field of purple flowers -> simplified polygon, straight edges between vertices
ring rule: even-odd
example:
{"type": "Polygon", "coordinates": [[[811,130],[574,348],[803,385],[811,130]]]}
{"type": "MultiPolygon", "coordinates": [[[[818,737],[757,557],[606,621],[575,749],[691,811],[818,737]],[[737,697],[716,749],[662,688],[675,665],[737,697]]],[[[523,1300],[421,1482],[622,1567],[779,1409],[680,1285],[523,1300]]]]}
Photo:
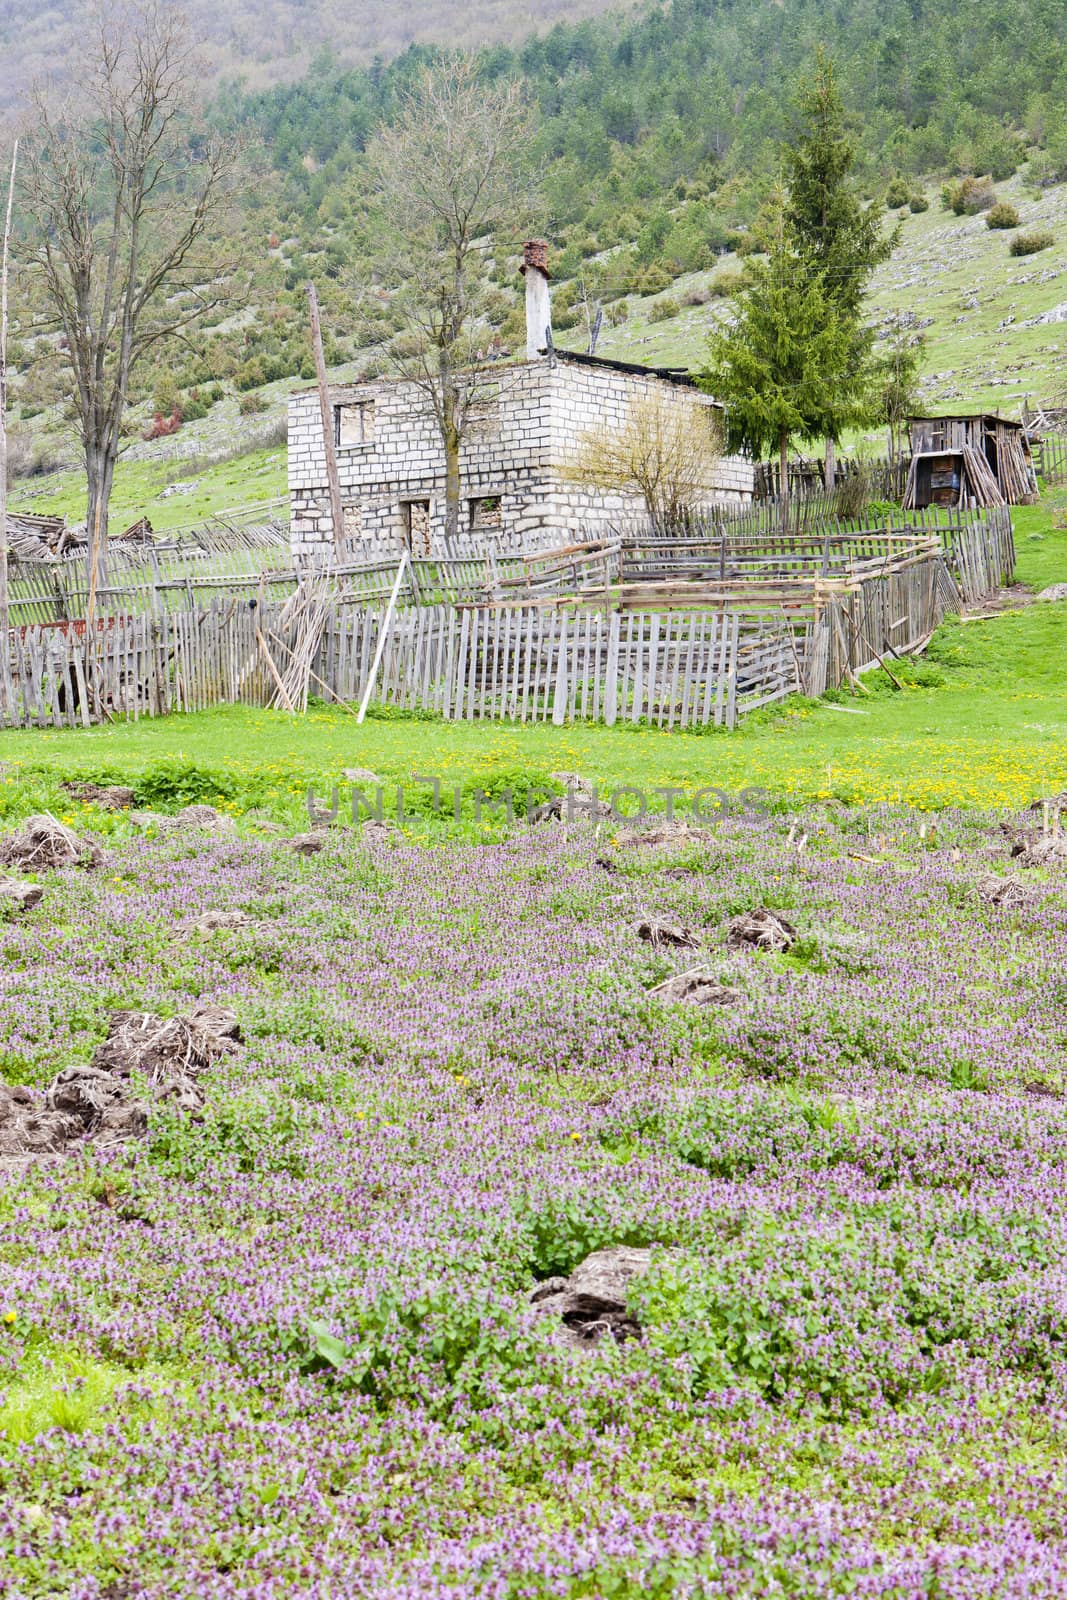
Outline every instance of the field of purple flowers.
{"type": "Polygon", "coordinates": [[[1067,871],[1023,871],[1020,904],[990,905],[980,882],[1013,866],[996,824],[949,812],[922,838],[913,817],[812,809],[795,829],[782,817],[738,819],[658,846],[550,824],[483,845],[339,829],[307,860],[268,841],[220,834],[108,841],[103,867],[48,875],[40,907],[0,927],[0,1066],[7,1081],[40,1084],[93,1052],[115,1007],[183,1013],[202,1000],[235,1007],[246,1043],[203,1078],[203,1119],[156,1110],[143,1143],[0,1169],[0,1596],[112,1600],[293,1600],[678,1596],[1049,1597],[1067,1593],[1063,1503],[1067,1441],[1067,871]],[[577,1352],[529,1302],[536,1283],[615,1243],[655,1247],[630,1301],[642,1336],[577,1352]],[[780,910],[798,932],[788,955],[727,948],[729,919],[760,905],[780,910]],[[726,1005],[686,1006],[653,991],[671,973],[701,963],[739,995],[726,1005]],[[702,949],[663,950],[638,940],[635,924],[656,916],[696,931],[702,949]],[[212,907],[246,912],[247,928],[190,935],[177,924],[212,907]]]}

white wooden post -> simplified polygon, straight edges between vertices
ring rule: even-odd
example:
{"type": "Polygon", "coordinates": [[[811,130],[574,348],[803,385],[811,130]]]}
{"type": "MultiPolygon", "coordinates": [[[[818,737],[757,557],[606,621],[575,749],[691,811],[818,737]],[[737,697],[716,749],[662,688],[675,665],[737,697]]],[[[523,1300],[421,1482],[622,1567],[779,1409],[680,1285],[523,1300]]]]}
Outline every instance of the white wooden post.
{"type": "Polygon", "coordinates": [[[380,665],[385,646],[392,624],[393,616],[408,560],[408,553],[405,549],[401,554],[396,576],[377,643],[373,659],[364,688],[357,716],[357,723],[363,722],[380,665]]]}

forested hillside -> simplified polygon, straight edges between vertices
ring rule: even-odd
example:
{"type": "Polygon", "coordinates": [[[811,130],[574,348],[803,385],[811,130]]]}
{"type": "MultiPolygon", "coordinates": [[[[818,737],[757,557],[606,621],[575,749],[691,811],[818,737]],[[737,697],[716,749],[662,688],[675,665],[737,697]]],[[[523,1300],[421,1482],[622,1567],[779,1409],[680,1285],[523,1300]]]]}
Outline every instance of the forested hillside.
{"type": "MultiPolygon", "coordinates": [[[[880,275],[870,315],[881,326],[932,324],[924,360],[931,396],[988,396],[999,382],[994,344],[1012,367],[1011,394],[1048,389],[1057,360],[1046,323],[1059,320],[1065,238],[1060,183],[1067,179],[1067,9],[1060,0],[998,0],[986,6],[928,0],[673,0],[672,4],[558,24],[539,37],[527,33],[551,8],[513,17],[512,42],[489,45],[480,59],[487,79],[518,78],[537,112],[536,144],[544,198],[536,226],[553,244],[555,326],[562,342],[584,340],[586,304],[603,306],[602,351],[701,364],[710,319],[728,309],[763,196],[777,174],[796,84],[809,71],[819,43],[830,47],[857,143],[860,184],[909,222],[905,240],[930,258],[921,270],[902,265],[880,275]],[[1041,254],[1014,264],[1009,235],[987,233],[983,215],[957,217],[942,200],[942,186],[962,174],[988,175],[999,192],[1007,186],[1025,225],[1052,231],[1041,254]]],[[[353,302],[374,278],[375,246],[367,228],[363,146],[428,54],[421,44],[362,69],[325,55],[300,80],[257,91],[234,78],[212,91],[211,114],[218,127],[243,133],[249,169],[217,254],[235,263],[231,301],[202,322],[196,337],[140,376],[128,430],[138,455],[153,411],[180,416],[220,450],[280,397],[281,386],[311,375],[304,292],[309,277],[319,284],[330,366],[381,371],[384,347],[404,334],[388,295],[377,294],[356,318],[353,302]]],[[[64,363],[29,276],[16,282],[12,348],[15,470],[37,472],[70,455],[64,363]]],[[[526,224],[517,217],[514,236],[497,240],[489,329],[511,349],[522,343],[515,254],[526,224]]],[[[265,52],[293,7],[263,10],[254,48],[265,52]]],[[[301,47],[318,38],[329,0],[302,8],[301,47]]],[[[69,12],[61,6],[36,18],[38,32],[51,17],[58,40],[69,12]]],[[[244,22],[239,4],[226,10],[233,39],[244,22]]],[[[3,24],[12,38],[20,25],[10,5],[3,24]]],[[[430,17],[432,11],[411,5],[400,18],[430,17]]]]}
{"type": "MultiPolygon", "coordinates": [[[[181,7],[203,47],[208,80],[240,79],[249,89],[296,78],[311,70],[317,57],[343,64],[368,63],[378,56],[388,60],[418,40],[464,47],[523,37],[565,15],[572,19],[608,9],[614,0],[466,0],[460,8],[437,0],[404,0],[391,4],[345,4],[340,0],[226,0],[223,5],[204,0],[186,0],[181,7]]],[[[87,0],[0,0],[0,41],[5,69],[0,82],[0,107],[13,107],[26,87],[38,76],[70,73],[79,59],[79,35],[91,10],[87,0]]]]}

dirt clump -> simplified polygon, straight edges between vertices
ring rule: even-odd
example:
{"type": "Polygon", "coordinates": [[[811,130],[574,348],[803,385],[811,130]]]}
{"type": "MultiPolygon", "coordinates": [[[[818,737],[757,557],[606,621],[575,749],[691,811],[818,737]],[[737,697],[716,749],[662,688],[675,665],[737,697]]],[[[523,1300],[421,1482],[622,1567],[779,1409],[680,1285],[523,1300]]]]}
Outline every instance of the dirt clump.
{"type": "Polygon", "coordinates": [[[299,855],[308,856],[318,853],[323,849],[324,839],[320,833],[306,833],[297,835],[282,841],[285,845],[299,855]]]}
{"type": "Polygon", "coordinates": [[[649,991],[665,1001],[703,1006],[734,1004],[742,998],[741,990],[722,983],[710,973],[700,969],[676,974],[649,991]]]}
{"type": "Polygon", "coordinates": [[[646,919],[637,923],[634,930],[638,938],[656,948],[670,947],[681,948],[698,948],[701,942],[699,934],[684,925],[670,923],[660,919],[646,919]]]}
{"type": "Polygon", "coordinates": [[[998,908],[1009,909],[1020,907],[1029,903],[1030,899],[1029,891],[1014,877],[1003,878],[993,874],[987,874],[977,883],[977,894],[980,900],[987,904],[998,908]]]}
{"type": "Polygon", "coordinates": [[[764,907],[760,907],[734,918],[728,926],[726,942],[731,949],[749,947],[781,953],[787,952],[795,942],[797,936],[796,929],[780,914],[764,907]]]}
{"type": "Polygon", "coordinates": [[[163,1018],[149,1013],[122,1010],[111,1013],[107,1037],[89,1061],[62,1069],[47,1090],[0,1084],[0,1157],[31,1156],[69,1151],[88,1144],[107,1145],[142,1136],[147,1130],[149,1104],[167,1101],[193,1117],[203,1109],[203,1098],[197,1082],[200,1075],[237,1045],[241,1037],[235,1014],[227,1008],[204,1006],[188,1017],[163,1018]]]}
{"type": "Polygon", "coordinates": [[[40,903],[44,893],[42,886],[34,883],[25,883],[13,878],[0,878],[0,915],[12,916],[27,911],[40,903]]]}
{"type": "Polygon", "coordinates": [[[92,804],[107,810],[125,810],[134,806],[136,798],[135,792],[132,788],[122,785],[100,785],[91,781],[69,781],[62,781],[60,786],[75,799],[85,804],[92,804]]]}
{"type": "Polygon", "coordinates": [[[67,867],[95,867],[102,861],[102,853],[94,842],[77,834],[50,814],[45,813],[30,816],[19,830],[0,841],[0,864],[28,872],[67,867]]]}
{"type": "Polygon", "coordinates": [[[627,1307],[627,1292],[632,1281],[647,1271],[651,1261],[651,1249],[625,1246],[614,1246],[594,1252],[583,1260],[568,1277],[552,1277],[542,1282],[531,1292],[530,1301],[537,1316],[554,1316],[562,1322],[567,1342],[576,1348],[589,1348],[608,1335],[620,1343],[640,1336],[640,1326],[627,1307]]]}

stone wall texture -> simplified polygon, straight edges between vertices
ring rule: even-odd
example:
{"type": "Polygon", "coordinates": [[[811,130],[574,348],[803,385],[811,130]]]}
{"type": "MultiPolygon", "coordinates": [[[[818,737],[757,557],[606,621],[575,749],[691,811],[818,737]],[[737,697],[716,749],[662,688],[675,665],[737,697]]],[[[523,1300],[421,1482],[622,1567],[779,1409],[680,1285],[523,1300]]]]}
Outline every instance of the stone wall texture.
{"type": "MultiPolygon", "coordinates": [[[[634,396],[658,392],[678,407],[710,404],[697,390],[657,378],[545,358],[486,369],[485,386],[461,454],[461,533],[504,551],[551,547],[583,533],[595,537],[620,518],[644,513],[640,498],[583,490],[568,481],[563,468],[584,431],[621,429],[634,396]]],[[[444,554],[444,454],[429,403],[412,381],[380,381],[331,388],[331,404],[373,406],[362,430],[367,442],[337,448],[349,559],[390,557],[410,543],[415,554],[444,554]]],[[[293,554],[299,563],[326,561],[332,552],[331,522],[318,394],[311,389],[292,396],[289,411],[289,481],[293,554]]],[[[707,505],[752,499],[753,465],[736,456],[714,462],[707,487],[707,505]]]]}

